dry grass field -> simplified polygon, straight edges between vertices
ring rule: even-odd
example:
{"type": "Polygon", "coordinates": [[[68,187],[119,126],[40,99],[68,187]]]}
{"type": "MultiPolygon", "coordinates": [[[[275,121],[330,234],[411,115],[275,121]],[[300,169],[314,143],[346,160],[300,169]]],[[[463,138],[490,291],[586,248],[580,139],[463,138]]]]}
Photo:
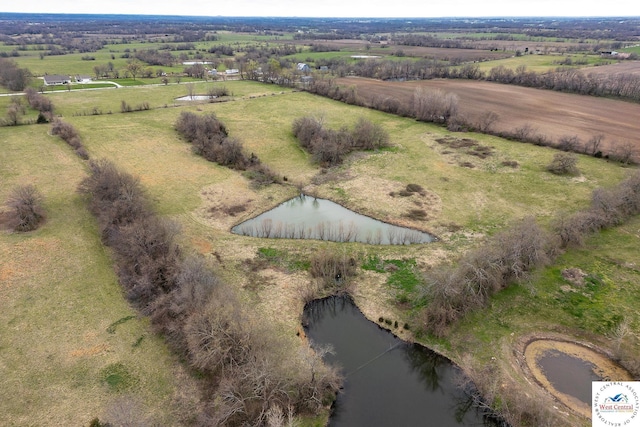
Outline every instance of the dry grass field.
{"type": "MultiPolygon", "coordinates": [[[[440,127],[299,92],[274,93],[274,87],[250,82],[227,82],[236,99],[225,103],[187,103],[167,109],[160,105],[183,90],[175,87],[123,88],[117,90],[55,93],[55,104],[67,123],[74,124],[92,158],[108,158],[123,170],[140,177],[158,213],[181,224],[181,245],[185,251],[203,254],[221,277],[233,285],[256,313],[290,339],[292,347],[307,344],[298,338],[304,291],[312,279],[304,269],[291,267],[287,262],[265,263],[258,253],[268,248],[302,263],[323,248],[363,259],[371,254],[384,259],[411,259],[424,270],[476,245],[482,236],[493,234],[519,218],[533,214],[546,224],[558,211],[574,211],[587,205],[593,188],[614,185],[630,173],[630,169],[585,155],[579,158],[580,177],[555,176],[545,171],[556,150],[475,134],[452,134],[440,127]],[[441,239],[428,245],[378,247],[364,244],[253,238],[230,234],[230,227],[299,193],[301,189],[376,218],[433,232],[441,239]],[[280,176],[288,178],[285,184],[255,189],[241,172],[220,167],[196,156],[172,127],[182,110],[203,114],[214,112],[230,132],[280,176]],[[361,116],[379,124],[389,132],[392,148],[351,155],[343,165],[326,171],[311,162],[309,155],[300,149],[291,132],[292,120],[307,115],[321,117],[329,128],[352,126],[361,116]],[[115,110],[120,100],[150,100],[154,109],[124,114],[115,110]],[[94,106],[114,113],[91,116],[73,115],[78,110],[94,106]],[[424,187],[424,195],[396,196],[410,183],[424,187]],[[490,155],[481,158],[468,149],[471,141],[490,155]],[[421,219],[406,215],[414,208],[426,212],[421,219]]],[[[135,314],[123,299],[111,269],[109,253],[100,243],[95,224],[75,190],[87,168],[62,141],[47,135],[48,125],[0,128],[0,137],[8,149],[0,150],[0,196],[4,198],[12,185],[29,179],[46,195],[49,220],[40,230],[24,235],[3,231],[0,237],[0,300],[4,308],[0,320],[8,333],[0,335],[0,372],[6,385],[0,393],[0,413],[9,415],[10,425],[79,425],[107,411],[113,399],[133,393],[162,425],[175,425],[170,406],[176,390],[184,390],[170,355],[142,318],[117,322],[135,314]],[[115,392],[101,380],[113,367],[124,367],[117,375],[131,379],[133,386],[115,392]]],[[[410,313],[394,302],[398,291],[386,284],[386,274],[361,271],[353,284],[354,300],[371,320],[381,316],[411,322],[410,313]]],[[[480,329],[473,341],[483,356],[489,353],[502,330],[493,328],[488,332],[480,329]]],[[[462,338],[460,347],[442,346],[438,349],[454,358],[466,348],[462,338]]],[[[529,333],[532,326],[516,324],[517,333],[529,333]]],[[[371,85],[372,90],[386,90],[386,85],[371,85]]],[[[403,331],[401,336],[411,339],[412,332],[403,331]]]]}
{"type": "Polygon", "coordinates": [[[0,390],[0,424],[10,426],[33,426],[88,425],[93,418],[121,412],[127,406],[141,417],[166,425],[174,424],[173,400],[180,368],[159,337],[150,330],[147,319],[142,318],[125,302],[113,271],[109,254],[101,244],[95,224],[76,188],[86,172],[86,166],[63,142],[47,134],[49,126],[0,127],[0,199],[2,203],[15,185],[31,183],[44,195],[47,220],[37,231],[18,233],[0,228],[0,373],[3,381],[0,390]]]}
{"type": "Polygon", "coordinates": [[[353,78],[340,78],[335,81],[344,87],[355,86],[359,97],[387,96],[399,98],[403,103],[409,103],[417,87],[437,89],[456,94],[459,99],[459,111],[471,123],[477,122],[481,115],[488,111],[494,111],[499,117],[494,126],[495,130],[509,132],[526,125],[555,142],[563,136],[578,136],[583,143],[594,135],[603,134],[605,138],[602,147],[603,153],[612,153],[621,146],[629,143],[633,144],[634,158],[640,161],[640,143],[637,139],[640,129],[640,105],[622,101],[584,96],[487,82],[458,80],[442,80],[395,82],[385,82],[371,79],[353,78]]]}

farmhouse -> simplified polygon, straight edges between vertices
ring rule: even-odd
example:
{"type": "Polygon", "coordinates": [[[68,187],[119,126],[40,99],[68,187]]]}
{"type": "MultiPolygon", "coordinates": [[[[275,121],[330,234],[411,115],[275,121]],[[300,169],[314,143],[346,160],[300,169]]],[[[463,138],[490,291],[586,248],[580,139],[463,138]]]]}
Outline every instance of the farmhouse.
{"type": "Polygon", "coordinates": [[[298,63],[297,66],[297,70],[303,72],[307,73],[310,71],[310,67],[305,63],[298,63]]]}
{"type": "Polygon", "coordinates": [[[44,78],[44,84],[48,86],[51,85],[59,85],[66,84],[70,83],[71,80],[69,76],[57,75],[45,75],[44,78]]]}

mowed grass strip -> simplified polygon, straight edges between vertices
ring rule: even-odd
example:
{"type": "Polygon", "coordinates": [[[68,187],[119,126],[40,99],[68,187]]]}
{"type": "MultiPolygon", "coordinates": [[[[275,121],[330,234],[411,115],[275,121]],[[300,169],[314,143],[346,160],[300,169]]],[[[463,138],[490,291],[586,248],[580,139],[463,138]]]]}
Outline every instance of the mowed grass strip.
{"type": "Polygon", "coordinates": [[[141,402],[142,411],[164,426],[173,424],[171,401],[175,391],[173,372],[175,362],[162,341],[150,331],[147,320],[139,318],[124,300],[108,254],[101,243],[95,222],[75,188],[86,173],[86,166],[62,141],[47,134],[49,127],[45,125],[0,128],[2,147],[0,154],[0,200],[4,201],[14,185],[33,183],[44,196],[47,220],[37,231],[26,233],[0,232],[0,316],[0,374],[2,381],[0,392],[0,412],[3,425],[87,425],[95,416],[103,419],[113,401],[121,396],[141,402]],[[105,375],[111,365],[123,367],[133,380],[129,381],[130,387],[112,387],[105,375]],[[109,326],[126,317],[130,318],[109,332],[109,326]]]}

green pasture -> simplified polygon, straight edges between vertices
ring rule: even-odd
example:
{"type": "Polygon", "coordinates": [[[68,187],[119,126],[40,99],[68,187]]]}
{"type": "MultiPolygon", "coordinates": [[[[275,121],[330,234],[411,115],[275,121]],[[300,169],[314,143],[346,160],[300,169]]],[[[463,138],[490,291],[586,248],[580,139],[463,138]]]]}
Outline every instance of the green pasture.
{"type": "Polygon", "coordinates": [[[606,343],[614,338],[616,328],[622,322],[628,322],[632,335],[640,332],[640,316],[635,308],[640,304],[640,271],[637,264],[637,253],[640,236],[640,218],[635,218],[622,226],[596,234],[589,239],[583,248],[568,250],[552,265],[542,270],[528,283],[511,288],[495,295],[488,308],[469,315],[456,327],[451,340],[454,353],[462,354],[472,350],[482,360],[488,361],[495,354],[496,343],[508,341],[530,333],[560,331],[581,338],[591,340],[596,336],[600,344],[615,348],[616,344],[606,343]],[[570,268],[579,268],[587,275],[583,286],[575,286],[562,277],[561,271],[570,268]]]}
{"type": "Polygon", "coordinates": [[[550,71],[560,67],[562,68],[569,67],[583,67],[607,64],[609,62],[597,55],[576,54],[572,55],[529,55],[515,56],[509,58],[482,62],[478,64],[480,70],[487,73],[493,68],[501,65],[507,68],[514,70],[521,66],[525,66],[529,71],[542,72],[550,71]],[[574,64],[571,66],[560,64],[568,58],[570,58],[574,64]],[[582,62],[584,61],[588,62],[585,64],[575,64],[577,62],[582,62]]]}
{"type": "Polygon", "coordinates": [[[138,402],[141,411],[138,415],[163,425],[174,425],[172,398],[176,388],[174,372],[176,362],[160,339],[151,331],[147,320],[140,317],[125,301],[113,270],[111,257],[100,241],[94,218],[87,210],[84,197],[77,193],[77,185],[87,172],[87,167],[65,143],[48,135],[49,125],[33,125],[0,129],[0,198],[3,204],[11,189],[20,184],[34,184],[44,197],[47,220],[38,230],[26,234],[0,230],[0,313],[0,374],[3,378],[0,393],[0,411],[3,425],[87,425],[95,417],[103,418],[117,401],[138,402]],[[109,374],[114,366],[119,368],[115,376],[109,374]]]}
{"type": "Polygon", "coordinates": [[[637,45],[629,47],[620,49],[619,50],[619,51],[624,52],[640,54],[640,45],[637,45]]]}

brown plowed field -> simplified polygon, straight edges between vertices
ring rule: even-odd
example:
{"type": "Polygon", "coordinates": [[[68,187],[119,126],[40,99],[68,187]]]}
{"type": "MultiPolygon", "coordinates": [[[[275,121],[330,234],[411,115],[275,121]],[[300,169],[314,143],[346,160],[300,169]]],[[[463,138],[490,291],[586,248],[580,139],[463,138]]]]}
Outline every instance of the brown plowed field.
{"type": "Polygon", "coordinates": [[[482,114],[488,111],[495,111],[500,116],[493,129],[499,131],[512,131],[527,124],[555,143],[563,136],[577,135],[583,143],[596,134],[606,135],[600,150],[607,154],[611,154],[625,144],[632,144],[636,161],[640,160],[640,105],[616,100],[570,94],[480,81],[458,80],[441,80],[390,82],[361,78],[347,77],[336,79],[336,83],[344,87],[355,86],[359,97],[372,100],[375,96],[387,96],[396,98],[403,103],[409,103],[417,87],[440,89],[448,93],[455,93],[459,98],[459,110],[471,124],[476,122],[482,114]]]}
{"type": "Polygon", "coordinates": [[[584,73],[589,74],[607,75],[626,74],[630,74],[640,76],[640,61],[625,61],[623,62],[618,62],[613,64],[594,67],[583,68],[581,69],[584,73]]]}

